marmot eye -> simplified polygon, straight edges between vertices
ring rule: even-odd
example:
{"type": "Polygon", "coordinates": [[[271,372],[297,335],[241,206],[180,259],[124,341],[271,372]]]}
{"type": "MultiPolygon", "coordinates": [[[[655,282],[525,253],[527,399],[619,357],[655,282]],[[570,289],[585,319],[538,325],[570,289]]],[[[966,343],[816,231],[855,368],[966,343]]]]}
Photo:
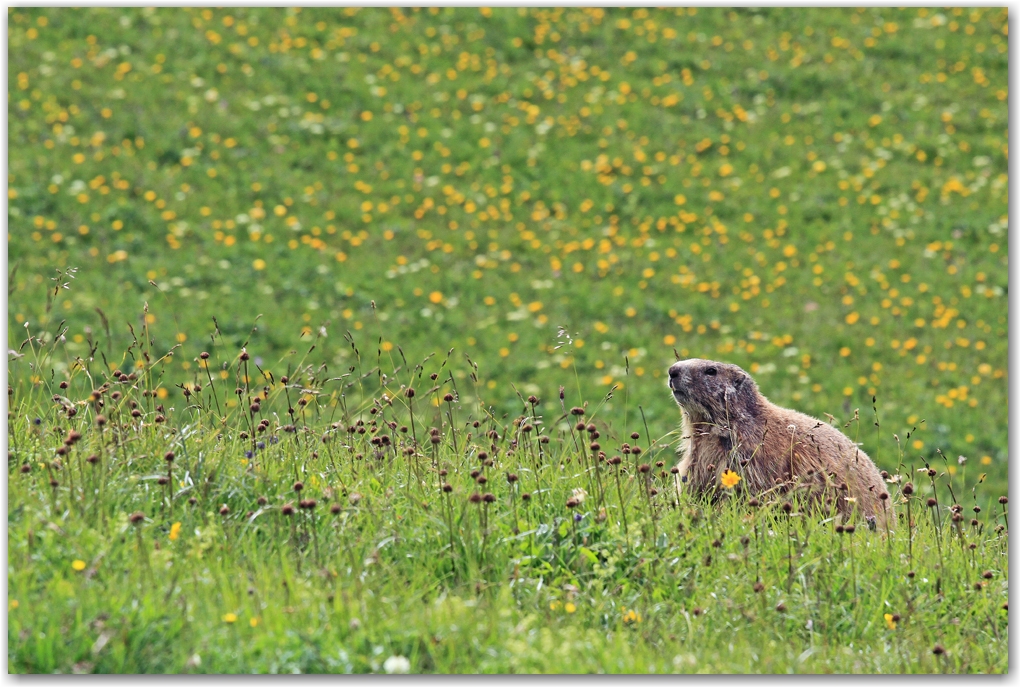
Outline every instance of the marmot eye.
{"type": "Polygon", "coordinates": [[[705,369],[705,374],[709,375],[714,376],[717,374],[717,369],[713,367],[712,367],[705,369]]]}

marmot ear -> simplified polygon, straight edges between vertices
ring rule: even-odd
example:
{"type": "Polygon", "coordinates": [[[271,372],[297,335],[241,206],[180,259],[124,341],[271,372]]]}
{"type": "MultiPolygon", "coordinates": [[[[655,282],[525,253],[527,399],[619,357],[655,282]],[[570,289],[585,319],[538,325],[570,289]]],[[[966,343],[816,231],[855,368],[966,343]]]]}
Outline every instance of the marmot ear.
{"type": "Polygon", "coordinates": [[[751,410],[755,404],[756,395],[754,383],[750,376],[745,372],[741,370],[737,377],[730,388],[737,405],[746,409],[751,410]]]}

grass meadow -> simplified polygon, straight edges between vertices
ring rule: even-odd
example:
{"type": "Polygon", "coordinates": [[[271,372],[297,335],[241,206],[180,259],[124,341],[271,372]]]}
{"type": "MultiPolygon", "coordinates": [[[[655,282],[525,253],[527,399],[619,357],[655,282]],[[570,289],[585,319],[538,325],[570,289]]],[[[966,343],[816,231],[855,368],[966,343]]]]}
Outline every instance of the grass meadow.
{"type": "Polygon", "coordinates": [[[8,660],[10,672],[613,672],[1008,672],[1007,12],[1005,8],[796,9],[236,8],[8,8],[8,660]],[[771,401],[835,422],[886,471],[896,527],[877,531],[811,511],[790,492],[753,500],[737,483],[703,498],[675,490],[679,411],[666,388],[667,365],[685,356],[725,360],[750,371],[771,401]]]}

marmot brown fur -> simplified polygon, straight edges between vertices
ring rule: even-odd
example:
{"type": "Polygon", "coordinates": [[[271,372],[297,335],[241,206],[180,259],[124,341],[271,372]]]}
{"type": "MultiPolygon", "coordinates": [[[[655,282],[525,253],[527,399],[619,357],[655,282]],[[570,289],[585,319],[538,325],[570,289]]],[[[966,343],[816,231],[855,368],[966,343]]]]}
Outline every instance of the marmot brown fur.
{"type": "Polygon", "coordinates": [[[696,493],[713,492],[720,487],[722,472],[730,469],[742,477],[740,486],[754,496],[788,493],[804,494],[827,510],[834,508],[847,521],[856,511],[873,525],[886,526],[893,509],[883,479],[875,465],[861,449],[838,429],[802,413],[777,406],[764,397],[749,374],[736,365],[700,359],[688,359],[673,364],[669,369],[668,385],[682,410],[682,420],[678,490],[689,489],[696,493]]]}

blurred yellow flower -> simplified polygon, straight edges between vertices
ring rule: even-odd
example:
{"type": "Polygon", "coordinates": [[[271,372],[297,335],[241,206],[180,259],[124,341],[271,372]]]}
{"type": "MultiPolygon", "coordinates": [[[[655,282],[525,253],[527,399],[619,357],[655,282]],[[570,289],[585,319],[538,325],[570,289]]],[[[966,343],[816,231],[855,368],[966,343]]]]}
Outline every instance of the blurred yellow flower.
{"type": "Polygon", "coordinates": [[[175,540],[179,537],[179,533],[181,528],[181,522],[176,522],[172,524],[169,534],[169,538],[171,541],[175,540]]]}
{"type": "Polygon", "coordinates": [[[222,618],[223,622],[230,624],[234,623],[237,619],[237,615],[233,613],[226,613],[222,618]]]}
{"type": "Polygon", "coordinates": [[[71,566],[74,570],[79,572],[85,569],[86,564],[83,560],[77,559],[72,562],[71,566]]]}
{"type": "Polygon", "coordinates": [[[883,615],[888,628],[891,630],[895,630],[897,625],[896,621],[894,619],[892,614],[887,613],[883,615]]]}
{"type": "Polygon", "coordinates": [[[722,486],[728,489],[732,489],[734,487],[741,481],[741,477],[735,472],[731,470],[725,470],[721,477],[722,486]]]}

